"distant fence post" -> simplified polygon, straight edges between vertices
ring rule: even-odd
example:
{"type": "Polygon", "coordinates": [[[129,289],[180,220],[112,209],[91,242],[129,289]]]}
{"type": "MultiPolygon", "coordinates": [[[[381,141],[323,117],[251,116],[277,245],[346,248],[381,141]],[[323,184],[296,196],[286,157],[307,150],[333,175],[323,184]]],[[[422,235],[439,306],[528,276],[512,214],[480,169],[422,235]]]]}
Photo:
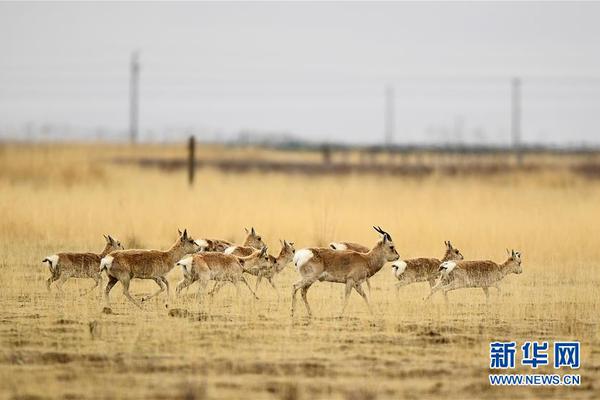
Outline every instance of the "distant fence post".
{"type": "Polygon", "coordinates": [[[189,139],[188,144],[188,182],[190,186],[193,186],[195,170],[195,138],[192,134],[189,139]]]}
{"type": "Polygon", "coordinates": [[[323,158],[323,162],[325,165],[329,165],[331,162],[331,149],[329,145],[328,144],[324,144],[321,149],[323,158]]]}

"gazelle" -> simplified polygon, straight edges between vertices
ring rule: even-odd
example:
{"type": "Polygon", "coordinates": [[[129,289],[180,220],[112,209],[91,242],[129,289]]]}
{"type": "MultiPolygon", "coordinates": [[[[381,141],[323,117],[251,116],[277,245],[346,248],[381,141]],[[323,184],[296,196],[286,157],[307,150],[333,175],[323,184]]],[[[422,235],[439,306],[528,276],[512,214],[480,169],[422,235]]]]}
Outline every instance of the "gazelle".
{"type": "Polygon", "coordinates": [[[232,243],[228,241],[220,239],[197,239],[196,242],[199,247],[199,251],[208,252],[221,252],[225,251],[228,247],[232,246],[232,243]]]}
{"type": "MultiPolygon", "coordinates": [[[[365,253],[369,252],[370,248],[361,244],[353,242],[331,242],[329,245],[330,248],[334,250],[349,250],[358,252],[365,253]]],[[[371,293],[371,287],[369,279],[367,277],[366,284],[370,295],[371,293]]]]}
{"type": "Polygon", "coordinates": [[[243,282],[257,299],[258,298],[247,282],[243,275],[247,268],[262,268],[269,265],[270,261],[266,246],[259,250],[255,250],[251,255],[240,257],[228,254],[213,252],[203,252],[188,256],[178,261],[176,265],[181,267],[185,278],[177,284],[176,293],[179,294],[181,290],[189,286],[196,281],[199,281],[200,286],[198,292],[198,298],[210,280],[216,281],[218,285],[213,288],[212,294],[216,293],[223,285],[226,281],[234,284],[239,296],[239,282],[243,282]]]}
{"type": "Polygon", "coordinates": [[[445,294],[449,291],[464,288],[482,288],[486,296],[486,301],[489,302],[489,287],[495,287],[500,291],[500,282],[509,273],[522,274],[521,259],[521,253],[513,250],[509,253],[507,249],[508,255],[507,260],[501,264],[488,260],[480,261],[446,261],[439,266],[443,276],[433,288],[426,300],[430,298],[435,292],[442,290],[445,294]]]}
{"type": "Polygon", "coordinates": [[[165,275],[174,267],[176,262],[186,255],[197,251],[199,247],[194,240],[187,234],[187,230],[184,230],[174,244],[167,251],[153,250],[123,250],[115,251],[105,256],[100,263],[100,271],[105,270],[109,279],[108,283],[105,290],[105,299],[107,307],[109,306],[109,294],[111,290],[118,281],[123,285],[123,293],[132,303],[141,309],[141,304],[132,297],[129,292],[129,286],[132,278],[145,279],[150,279],[155,281],[160,286],[159,290],[146,298],[142,298],[142,302],[153,298],[166,290],[169,295],[169,285],[165,275]]]}
{"type": "Polygon", "coordinates": [[[392,270],[393,274],[399,281],[395,286],[397,290],[404,286],[414,283],[427,281],[432,289],[435,284],[436,278],[440,275],[439,267],[442,262],[454,260],[463,260],[464,258],[459,249],[453,247],[450,241],[445,241],[446,250],[444,256],[441,261],[435,258],[418,258],[406,260],[398,260],[392,264],[392,270]]]}
{"type": "Polygon", "coordinates": [[[256,249],[261,249],[267,245],[262,241],[262,237],[255,231],[254,227],[251,227],[251,230],[244,228],[247,234],[242,246],[232,245],[224,250],[224,253],[229,254],[239,254],[247,255],[251,253],[256,249]]]}
{"type": "MultiPolygon", "coordinates": [[[[282,271],[293,259],[295,253],[294,242],[280,241],[281,245],[281,249],[277,257],[269,255],[270,264],[268,268],[245,268],[247,273],[257,276],[255,291],[257,291],[260,284],[263,278],[266,278],[279,297],[279,293],[273,281],[274,276],[282,271]]],[[[241,255],[246,255],[250,252],[248,249],[244,250],[239,249],[232,254],[241,255]]]]}
{"type": "Polygon", "coordinates": [[[41,262],[48,262],[51,275],[47,281],[47,289],[49,290],[52,283],[58,280],[57,287],[61,290],[64,283],[70,278],[90,278],[94,280],[95,284],[83,294],[85,295],[90,292],[97,287],[98,287],[101,281],[101,275],[99,269],[100,261],[102,257],[115,250],[123,249],[121,243],[113,238],[109,235],[104,235],[106,242],[105,246],[100,254],[92,253],[78,253],[70,252],[58,253],[47,257],[41,262]]]}
{"type": "Polygon", "coordinates": [[[331,249],[317,248],[308,248],[297,251],[294,257],[294,263],[302,278],[293,285],[291,314],[294,315],[296,300],[296,291],[301,290],[302,298],[306,307],[308,315],[313,316],[307,298],[307,292],[311,285],[317,281],[325,281],[345,284],[345,296],[342,314],[345,310],[351,290],[354,288],[364,300],[370,312],[371,310],[367,297],[360,284],[380,270],[386,262],[398,260],[399,256],[390,235],[379,227],[373,227],[383,238],[367,253],[361,253],[347,250],[339,251],[331,249]]]}

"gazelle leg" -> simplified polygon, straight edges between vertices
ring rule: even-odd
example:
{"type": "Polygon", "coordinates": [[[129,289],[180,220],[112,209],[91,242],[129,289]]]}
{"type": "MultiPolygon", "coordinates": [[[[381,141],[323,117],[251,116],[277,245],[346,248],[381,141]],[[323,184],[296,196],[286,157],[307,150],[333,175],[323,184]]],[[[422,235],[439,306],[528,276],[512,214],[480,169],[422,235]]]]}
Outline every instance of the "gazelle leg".
{"type": "Polygon", "coordinates": [[[176,296],[179,296],[182,290],[185,288],[187,289],[194,281],[191,279],[185,278],[178,282],[178,283],[176,287],[176,296]]]}
{"type": "Polygon", "coordinates": [[[111,290],[118,281],[118,279],[109,275],[108,277],[109,279],[104,292],[105,302],[106,307],[110,307],[109,300],[109,294],[111,290]]]}
{"type": "Polygon", "coordinates": [[[403,280],[395,284],[396,292],[398,293],[400,288],[401,288],[408,285],[409,283],[411,283],[406,280],[403,280]]]}
{"type": "Polygon", "coordinates": [[[96,276],[98,277],[93,277],[94,281],[95,282],[93,286],[88,289],[81,295],[82,297],[87,295],[88,294],[97,287],[99,286],[101,280],[100,276],[96,276]]]}
{"type": "Polygon", "coordinates": [[[439,279],[436,284],[432,287],[430,293],[425,299],[425,300],[429,300],[433,295],[433,294],[442,289],[443,286],[442,283],[441,279],[439,279]]]}
{"type": "MultiPolygon", "coordinates": [[[[293,317],[295,311],[296,301],[296,293],[299,289],[303,289],[305,286],[309,286],[313,284],[316,280],[316,278],[306,277],[293,284],[292,289],[292,295],[291,316],[293,317]]],[[[308,310],[310,316],[310,308],[306,299],[306,293],[303,294],[303,299],[308,310]]]]}
{"type": "Polygon", "coordinates": [[[345,292],[345,296],[343,305],[341,313],[341,315],[343,315],[345,311],[348,301],[351,291],[354,286],[354,281],[350,279],[346,281],[345,292]]]}
{"type": "Polygon", "coordinates": [[[214,295],[212,294],[216,293],[217,287],[220,283],[222,287],[222,282],[220,281],[215,281],[213,287],[211,291],[209,291],[209,295],[214,295]]]}
{"type": "Polygon", "coordinates": [[[372,311],[370,304],[366,295],[360,283],[356,283],[354,286],[355,289],[364,300],[366,304],[370,314],[373,314],[372,311]]]}
{"type": "Polygon", "coordinates": [[[209,283],[209,282],[207,279],[201,278],[199,281],[198,290],[196,296],[198,303],[203,296],[203,292],[204,293],[209,283]]]}
{"type": "Polygon", "coordinates": [[[70,277],[70,275],[65,272],[63,273],[62,273],[58,279],[56,286],[60,292],[64,292],[63,287],[63,286],[70,277]]]}
{"type": "Polygon", "coordinates": [[[304,303],[309,317],[312,317],[312,312],[309,304],[307,298],[307,292],[310,287],[314,281],[313,281],[303,287],[301,291],[302,298],[304,303]]]}
{"type": "Polygon", "coordinates": [[[259,299],[256,294],[252,289],[243,275],[242,277],[241,275],[240,279],[248,288],[253,295],[255,299],[259,299]]]}
{"type": "Polygon", "coordinates": [[[366,282],[366,284],[369,292],[369,296],[371,293],[371,287],[369,279],[367,277],[366,282]]]}
{"type": "Polygon", "coordinates": [[[59,275],[55,274],[52,274],[48,279],[46,284],[48,292],[49,291],[51,290],[51,284],[57,280],[59,279],[59,275]]]}
{"type": "Polygon", "coordinates": [[[126,279],[121,281],[121,282],[123,286],[123,294],[135,305],[139,308],[142,309],[141,304],[133,298],[129,292],[130,279],[126,277],[126,279]]]}
{"type": "Polygon", "coordinates": [[[213,289],[208,293],[210,296],[213,296],[225,285],[225,281],[216,281],[214,287],[213,285],[213,289]]]}
{"type": "Polygon", "coordinates": [[[149,296],[144,298],[143,296],[142,301],[143,302],[147,301],[165,291],[166,287],[164,283],[160,277],[153,278],[153,280],[159,285],[159,289],[156,292],[149,296]]]}
{"type": "Polygon", "coordinates": [[[275,291],[277,295],[278,301],[280,297],[279,291],[275,285],[272,277],[266,279],[268,280],[268,281],[272,287],[275,291]]]}
{"type": "Polygon", "coordinates": [[[257,292],[257,291],[262,279],[262,275],[260,273],[257,277],[256,283],[254,291],[257,292]]]}
{"type": "Polygon", "coordinates": [[[483,287],[482,289],[486,297],[486,303],[489,303],[489,288],[487,287],[483,287]]]}
{"type": "Polygon", "coordinates": [[[170,285],[166,277],[162,276],[160,278],[161,280],[164,284],[166,288],[168,300],[170,297],[170,285]]]}

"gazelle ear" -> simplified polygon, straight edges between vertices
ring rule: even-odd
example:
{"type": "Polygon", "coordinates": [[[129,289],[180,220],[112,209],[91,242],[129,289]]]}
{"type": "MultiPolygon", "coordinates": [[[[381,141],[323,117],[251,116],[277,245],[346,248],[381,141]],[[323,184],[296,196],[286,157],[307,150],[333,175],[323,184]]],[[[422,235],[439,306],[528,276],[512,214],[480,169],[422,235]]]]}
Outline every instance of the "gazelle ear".
{"type": "Polygon", "coordinates": [[[187,229],[184,229],[183,233],[180,232],[181,238],[182,241],[187,239],[188,238],[187,233],[187,229]]]}
{"type": "Polygon", "coordinates": [[[178,231],[179,236],[182,236],[182,232],[179,228],[178,231]]]}
{"type": "Polygon", "coordinates": [[[511,252],[511,256],[514,258],[516,255],[515,250],[514,252],[514,248],[511,252]]]}
{"type": "Polygon", "coordinates": [[[115,243],[115,240],[109,235],[108,234],[107,238],[109,242],[109,243],[113,244],[111,243],[115,243]]]}
{"type": "Polygon", "coordinates": [[[260,256],[265,256],[267,252],[268,249],[265,245],[261,250],[260,256]]]}
{"type": "Polygon", "coordinates": [[[254,236],[256,233],[254,227],[251,227],[251,232],[250,233],[254,236]]]}
{"type": "Polygon", "coordinates": [[[245,226],[244,228],[244,232],[245,230],[246,234],[249,234],[249,232],[247,228],[245,226]]]}
{"type": "Polygon", "coordinates": [[[510,258],[511,254],[511,253],[508,249],[507,247],[506,250],[507,254],[510,258]]]}

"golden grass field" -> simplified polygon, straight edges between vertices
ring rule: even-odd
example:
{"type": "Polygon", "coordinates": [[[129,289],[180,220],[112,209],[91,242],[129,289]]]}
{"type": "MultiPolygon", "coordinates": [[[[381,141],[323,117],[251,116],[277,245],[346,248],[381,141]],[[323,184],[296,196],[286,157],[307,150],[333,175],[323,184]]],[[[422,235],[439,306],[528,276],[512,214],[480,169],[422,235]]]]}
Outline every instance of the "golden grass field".
{"type": "MultiPolygon", "coordinates": [[[[312,177],[253,173],[229,176],[214,170],[199,170],[195,187],[187,186],[185,174],[111,164],[110,157],[129,155],[184,155],[177,146],[39,145],[2,145],[0,149],[0,398],[249,398],[253,399],[520,398],[598,398],[600,391],[600,265],[600,181],[586,180],[565,170],[502,174],[486,177],[448,177],[436,174],[423,179],[367,175],[312,177]],[[113,315],[103,314],[98,292],[80,297],[93,281],[70,279],[63,293],[44,287],[50,271],[40,260],[58,251],[101,251],[105,232],[121,240],[126,247],[167,248],[177,238],[177,229],[186,227],[193,237],[211,237],[242,241],[244,227],[254,226],[276,254],[280,238],[296,242],[296,248],[326,244],[332,240],[350,240],[373,245],[379,238],[370,226],[378,224],[391,233],[401,257],[442,256],[444,240],[451,240],[468,259],[505,260],[505,247],[522,250],[524,274],[507,276],[500,297],[494,289],[488,306],[480,288],[450,292],[447,307],[440,294],[427,304],[423,299],[429,290],[426,283],[410,285],[396,294],[389,264],[371,279],[373,316],[354,292],[344,317],[338,317],[342,305],[343,285],[317,282],[308,293],[315,317],[308,320],[301,301],[295,319],[290,318],[290,292],[298,273],[290,266],[276,278],[280,297],[264,282],[255,301],[244,287],[238,299],[232,286],[227,286],[215,297],[199,304],[192,295],[168,300],[163,294],[138,310],[122,296],[119,285],[111,292],[113,315]],[[489,341],[578,339],[582,344],[581,386],[575,388],[489,387],[489,341]],[[166,306],[190,311],[188,317],[170,317],[166,306]]],[[[155,290],[155,282],[134,280],[130,290],[138,298],[155,290]]],[[[222,148],[201,148],[200,158],[226,153],[222,148]]],[[[168,276],[172,287],[182,276],[175,268],[168,276]]],[[[531,372],[530,368],[518,367],[516,372],[531,372]]],[[[538,371],[552,373],[552,366],[538,371]]]]}

